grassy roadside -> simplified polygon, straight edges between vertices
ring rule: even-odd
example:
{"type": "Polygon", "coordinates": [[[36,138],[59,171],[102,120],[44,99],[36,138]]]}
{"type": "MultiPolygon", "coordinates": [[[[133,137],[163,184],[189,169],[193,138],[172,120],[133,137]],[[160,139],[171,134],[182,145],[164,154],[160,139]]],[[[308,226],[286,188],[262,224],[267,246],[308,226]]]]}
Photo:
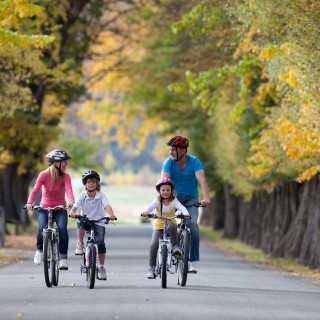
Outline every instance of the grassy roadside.
{"type": "Polygon", "coordinates": [[[36,235],[37,225],[35,221],[31,226],[24,230],[19,232],[19,234],[15,234],[13,225],[8,225],[7,228],[9,232],[5,237],[5,246],[2,248],[0,248],[0,267],[2,266],[21,261],[26,251],[35,250],[36,244],[36,235]]]}
{"type": "Polygon", "coordinates": [[[206,238],[221,250],[225,250],[239,255],[248,261],[256,263],[277,270],[284,271],[289,273],[293,276],[298,276],[302,277],[305,276],[310,277],[314,279],[318,282],[320,282],[320,269],[310,269],[309,267],[302,265],[297,261],[293,259],[281,258],[277,258],[271,257],[267,255],[260,249],[254,248],[244,243],[239,240],[235,240],[227,239],[222,238],[222,231],[216,231],[209,227],[205,227],[201,226],[200,232],[202,236],[206,238]]]}

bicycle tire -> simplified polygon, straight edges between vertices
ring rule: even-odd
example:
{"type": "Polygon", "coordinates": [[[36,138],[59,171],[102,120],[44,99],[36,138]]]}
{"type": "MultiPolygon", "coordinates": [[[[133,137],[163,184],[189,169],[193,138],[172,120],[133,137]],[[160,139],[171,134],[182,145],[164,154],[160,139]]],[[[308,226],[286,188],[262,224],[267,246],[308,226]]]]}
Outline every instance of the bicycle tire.
{"type": "Polygon", "coordinates": [[[166,245],[162,245],[161,250],[161,284],[162,288],[166,288],[167,286],[167,266],[168,250],[166,245]]]}
{"type": "Polygon", "coordinates": [[[89,264],[87,267],[87,284],[89,289],[93,289],[95,284],[96,272],[96,255],[97,257],[96,247],[93,245],[89,247],[89,264]]]}
{"type": "Polygon", "coordinates": [[[53,244],[53,259],[52,264],[53,262],[53,268],[52,283],[53,286],[57,286],[59,281],[59,240],[56,238],[55,237],[53,244]]]}
{"type": "Polygon", "coordinates": [[[48,287],[52,287],[52,279],[54,271],[53,268],[53,247],[51,233],[49,232],[50,233],[45,233],[44,237],[43,254],[44,270],[45,282],[47,286],[48,287]]]}
{"type": "Polygon", "coordinates": [[[180,247],[182,252],[181,256],[178,261],[178,284],[181,286],[185,286],[187,282],[188,268],[189,261],[190,241],[190,235],[189,231],[185,230],[182,230],[179,237],[180,241],[180,247]]]}

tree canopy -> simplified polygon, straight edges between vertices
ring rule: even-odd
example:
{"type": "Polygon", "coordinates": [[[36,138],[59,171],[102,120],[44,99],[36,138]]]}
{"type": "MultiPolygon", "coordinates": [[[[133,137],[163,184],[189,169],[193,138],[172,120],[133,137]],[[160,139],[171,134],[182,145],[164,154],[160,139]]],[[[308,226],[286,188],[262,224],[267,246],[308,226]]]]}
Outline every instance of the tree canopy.
{"type": "MultiPolygon", "coordinates": [[[[4,172],[8,165],[17,165],[17,175],[34,174],[45,152],[61,130],[59,125],[68,107],[73,106],[73,124],[79,129],[68,131],[68,135],[89,140],[102,139],[102,148],[92,147],[99,154],[95,159],[103,166],[108,159],[115,164],[107,149],[113,146],[124,152],[118,163],[152,153],[151,161],[163,159],[167,150],[153,142],[155,132],[164,140],[175,133],[189,136],[191,143],[190,152],[194,153],[204,162],[211,190],[217,190],[225,183],[231,184],[234,194],[250,197],[255,190],[263,188],[270,190],[282,180],[296,180],[301,182],[310,179],[319,172],[319,92],[317,82],[319,78],[319,25],[320,5],[318,0],[270,0],[267,6],[263,0],[148,0],[106,1],[102,0],[58,1],[7,0],[0,3],[0,129],[0,168],[4,172]]],[[[72,147],[72,139],[66,139],[68,147],[83,154],[80,149],[72,147]]]]}

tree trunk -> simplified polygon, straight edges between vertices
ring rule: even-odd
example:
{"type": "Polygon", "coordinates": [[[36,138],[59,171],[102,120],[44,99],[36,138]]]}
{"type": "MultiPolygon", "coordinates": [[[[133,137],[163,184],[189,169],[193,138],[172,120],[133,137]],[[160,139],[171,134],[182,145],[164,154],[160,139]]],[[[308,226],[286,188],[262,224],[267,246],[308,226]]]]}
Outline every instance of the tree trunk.
{"type": "Polygon", "coordinates": [[[3,172],[3,186],[2,184],[3,190],[2,189],[3,195],[3,205],[6,215],[6,222],[15,223],[15,224],[19,223],[20,220],[16,209],[16,197],[15,182],[17,175],[17,171],[18,165],[16,164],[10,164],[5,166],[5,168],[3,172]]]}
{"type": "Polygon", "coordinates": [[[221,190],[216,192],[215,198],[213,200],[213,208],[212,212],[213,214],[213,218],[212,225],[215,230],[220,230],[224,228],[225,220],[225,202],[224,191],[221,190]]]}
{"type": "Polygon", "coordinates": [[[303,237],[299,259],[300,262],[308,265],[312,267],[317,267],[319,264],[317,250],[319,246],[319,213],[320,215],[319,206],[319,202],[318,197],[320,189],[319,184],[319,179],[320,178],[316,177],[309,182],[310,186],[310,191],[308,200],[310,204],[309,209],[309,214],[308,218],[307,227],[303,237]]]}
{"type": "Polygon", "coordinates": [[[239,212],[238,214],[239,199],[238,197],[232,194],[232,189],[230,185],[225,183],[224,192],[225,197],[226,201],[225,220],[224,234],[222,235],[226,238],[235,238],[238,236],[239,228],[239,212]]]}
{"type": "Polygon", "coordinates": [[[272,253],[273,256],[286,257],[297,258],[300,254],[301,246],[305,232],[307,227],[308,219],[310,208],[310,203],[309,199],[310,195],[311,183],[307,182],[300,187],[298,194],[298,207],[296,212],[292,212],[292,220],[289,227],[288,231],[275,248],[272,253]]]}
{"type": "Polygon", "coordinates": [[[0,207],[0,248],[5,246],[5,212],[3,207],[0,207]]]}

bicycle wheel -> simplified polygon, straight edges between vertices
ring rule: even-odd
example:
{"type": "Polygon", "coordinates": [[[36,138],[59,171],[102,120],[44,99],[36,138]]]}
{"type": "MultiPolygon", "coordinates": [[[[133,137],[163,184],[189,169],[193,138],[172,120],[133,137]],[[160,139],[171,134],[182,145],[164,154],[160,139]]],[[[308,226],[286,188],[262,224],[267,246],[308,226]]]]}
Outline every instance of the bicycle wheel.
{"type": "Polygon", "coordinates": [[[59,240],[56,238],[55,237],[53,244],[53,257],[52,261],[53,267],[52,281],[52,285],[56,286],[58,285],[59,277],[59,240]]]}
{"type": "Polygon", "coordinates": [[[168,254],[167,247],[166,245],[162,245],[161,250],[161,282],[162,288],[166,288],[167,286],[167,260],[168,254]]]}
{"type": "Polygon", "coordinates": [[[96,275],[96,254],[97,256],[96,247],[93,245],[89,247],[89,264],[87,267],[87,284],[89,289],[93,289],[94,287],[96,275]]]}
{"type": "Polygon", "coordinates": [[[180,234],[180,247],[182,252],[181,256],[178,261],[178,284],[181,286],[185,286],[187,281],[188,267],[189,258],[190,242],[190,235],[188,231],[186,230],[182,230],[180,234]]]}
{"type": "Polygon", "coordinates": [[[52,235],[49,231],[49,233],[45,233],[44,238],[43,256],[44,266],[44,272],[45,280],[47,287],[51,287],[52,285],[52,279],[54,271],[53,256],[53,250],[52,235]]]}

